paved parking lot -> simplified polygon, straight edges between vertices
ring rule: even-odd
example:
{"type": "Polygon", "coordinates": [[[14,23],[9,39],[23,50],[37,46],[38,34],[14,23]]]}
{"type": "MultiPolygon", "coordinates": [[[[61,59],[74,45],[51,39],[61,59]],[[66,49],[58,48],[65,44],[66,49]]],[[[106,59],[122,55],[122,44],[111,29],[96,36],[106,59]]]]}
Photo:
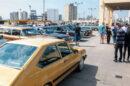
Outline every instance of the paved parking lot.
{"type": "Polygon", "coordinates": [[[130,86],[130,63],[117,63],[113,62],[114,48],[112,44],[108,45],[109,44],[100,44],[99,41],[99,37],[97,33],[98,32],[94,32],[95,37],[94,35],[93,37],[84,39],[80,44],[80,46],[86,48],[86,52],[87,50],[88,57],[85,61],[85,67],[83,71],[79,73],[75,72],[71,74],[61,82],[58,86],[130,86]]]}

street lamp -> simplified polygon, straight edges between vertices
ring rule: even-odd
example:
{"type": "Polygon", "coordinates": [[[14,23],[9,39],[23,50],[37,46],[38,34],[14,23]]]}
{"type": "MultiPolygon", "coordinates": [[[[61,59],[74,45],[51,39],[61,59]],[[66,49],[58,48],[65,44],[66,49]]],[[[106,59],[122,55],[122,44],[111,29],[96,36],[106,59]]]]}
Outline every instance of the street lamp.
{"type": "Polygon", "coordinates": [[[29,5],[30,15],[30,21],[31,19],[31,5],[29,5]]]}
{"type": "Polygon", "coordinates": [[[87,8],[90,10],[91,14],[91,24],[92,26],[93,14],[93,12],[92,14],[93,10],[96,10],[96,8],[87,8]]]}
{"type": "Polygon", "coordinates": [[[77,6],[77,21],[79,16],[78,14],[78,11],[79,5],[83,4],[83,2],[77,2],[73,3],[77,6]]]}
{"type": "Polygon", "coordinates": [[[43,14],[42,17],[43,15],[43,20],[45,20],[45,0],[43,0],[43,14]]]}
{"type": "Polygon", "coordinates": [[[20,7],[19,12],[19,20],[23,19],[22,18],[21,12],[22,10],[20,7]]]}

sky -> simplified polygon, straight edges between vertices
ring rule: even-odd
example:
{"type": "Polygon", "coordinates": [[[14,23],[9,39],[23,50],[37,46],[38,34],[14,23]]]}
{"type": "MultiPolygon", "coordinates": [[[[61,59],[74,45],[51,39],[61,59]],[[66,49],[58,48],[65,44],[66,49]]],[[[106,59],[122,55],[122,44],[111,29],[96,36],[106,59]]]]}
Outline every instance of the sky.
{"type": "MultiPolygon", "coordinates": [[[[31,8],[37,10],[37,14],[40,15],[42,12],[43,5],[42,2],[44,1],[40,0],[0,0],[0,16],[1,16],[5,19],[9,18],[9,13],[13,11],[20,11],[21,8],[24,12],[25,11],[29,12],[29,5],[30,5],[33,7],[31,8]]],[[[64,5],[67,4],[77,2],[83,2],[82,6],[80,3],[79,8],[78,11],[79,9],[78,15],[80,16],[84,16],[88,14],[90,14],[90,12],[88,8],[95,8],[97,9],[93,10],[93,14],[96,14],[94,13],[98,14],[98,0],[46,0],[46,9],[50,9],[53,8],[58,9],[60,14],[64,14],[63,11],[64,13],[63,9],[64,11],[64,5]]],[[[97,18],[97,15],[96,16],[97,18]]]]}
{"type": "MultiPolygon", "coordinates": [[[[21,8],[23,10],[21,11],[25,11],[29,12],[29,5],[33,6],[32,7],[32,9],[37,10],[37,14],[40,15],[43,11],[42,12],[43,8],[43,0],[0,0],[0,16],[2,16],[4,20],[5,19],[9,19],[9,16],[10,12],[15,11],[20,11],[21,8]]],[[[99,4],[99,0],[48,0],[44,1],[46,2],[46,10],[49,9],[53,8],[58,9],[60,14],[64,15],[64,5],[67,4],[77,2],[83,2],[83,4],[80,4],[78,10],[78,14],[79,18],[81,16],[85,16],[90,15],[91,11],[90,12],[89,8],[96,8],[96,9],[92,11],[93,15],[98,18],[99,4]]]]}

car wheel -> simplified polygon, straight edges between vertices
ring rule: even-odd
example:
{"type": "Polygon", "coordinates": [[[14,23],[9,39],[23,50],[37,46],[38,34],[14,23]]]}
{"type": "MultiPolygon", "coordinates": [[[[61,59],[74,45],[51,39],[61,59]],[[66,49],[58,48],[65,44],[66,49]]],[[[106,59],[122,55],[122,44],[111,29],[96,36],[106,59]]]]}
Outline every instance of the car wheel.
{"type": "Polygon", "coordinates": [[[51,86],[53,85],[49,83],[45,85],[43,86],[51,86]]]}
{"type": "Polygon", "coordinates": [[[82,58],[79,63],[78,66],[77,70],[79,71],[79,72],[83,70],[84,66],[84,59],[82,58]]]}

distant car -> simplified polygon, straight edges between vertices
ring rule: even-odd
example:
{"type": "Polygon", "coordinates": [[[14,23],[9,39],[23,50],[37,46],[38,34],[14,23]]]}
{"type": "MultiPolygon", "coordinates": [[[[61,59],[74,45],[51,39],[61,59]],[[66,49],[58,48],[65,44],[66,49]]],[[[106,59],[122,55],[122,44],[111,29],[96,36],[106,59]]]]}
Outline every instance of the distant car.
{"type": "Polygon", "coordinates": [[[88,36],[92,35],[92,31],[91,27],[83,26],[81,26],[81,32],[83,32],[83,36],[86,37],[84,36],[88,36]]]}
{"type": "Polygon", "coordinates": [[[59,39],[63,39],[68,42],[72,42],[72,39],[69,35],[65,34],[53,33],[49,36],[51,36],[55,37],[59,39]]]}
{"type": "Polygon", "coordinates": [[[39,31],[37,31],[31,27],[20,27],[16,26],[18,27],[14,27],[2,26],[4,27],[0,27],[0,34],[3,35],[4,38],[10,40],[14,40],[18,39],[31,37],[34,36],[40,35],[41,34],[37,32],[39,31]]]}
{"type": "Polygon", "coordinates": [[[27,39],[17,40],[5,43],[0,48],[0,86],[55,86],[68,75],[74,70],[76,69],[80,71],[83,69],[84,65],[84,61],[86,57],[86,52],[84,49],[80,48],[73,48],[68,44],[64,41],[59,39],[46,38],[42,39],[44,38],[29,38],[27,39]]]}
{"type": "Polygon", "coordinates": [[[2,35],[0,35],[0,45],[1,45],[8,41],[9,40],[4,39],[2,35]]]}
{"type": "Polygon", "coordinates": [[[60,39],[64,39],[65,41],[69,41],[69,42],[73,40],[70,34],[69,33],[68,34],[66,30],[65,32],[65,29],[59,26],[45,26],[47,27],[43,27],[42,31],[40,28],[42,34],[55,37],[60,39]]]}
{"type": "Polygon", "coordinates": [[[91,26],[92,30],[94,31],[98,31],[98,26],[91,26]]]}

